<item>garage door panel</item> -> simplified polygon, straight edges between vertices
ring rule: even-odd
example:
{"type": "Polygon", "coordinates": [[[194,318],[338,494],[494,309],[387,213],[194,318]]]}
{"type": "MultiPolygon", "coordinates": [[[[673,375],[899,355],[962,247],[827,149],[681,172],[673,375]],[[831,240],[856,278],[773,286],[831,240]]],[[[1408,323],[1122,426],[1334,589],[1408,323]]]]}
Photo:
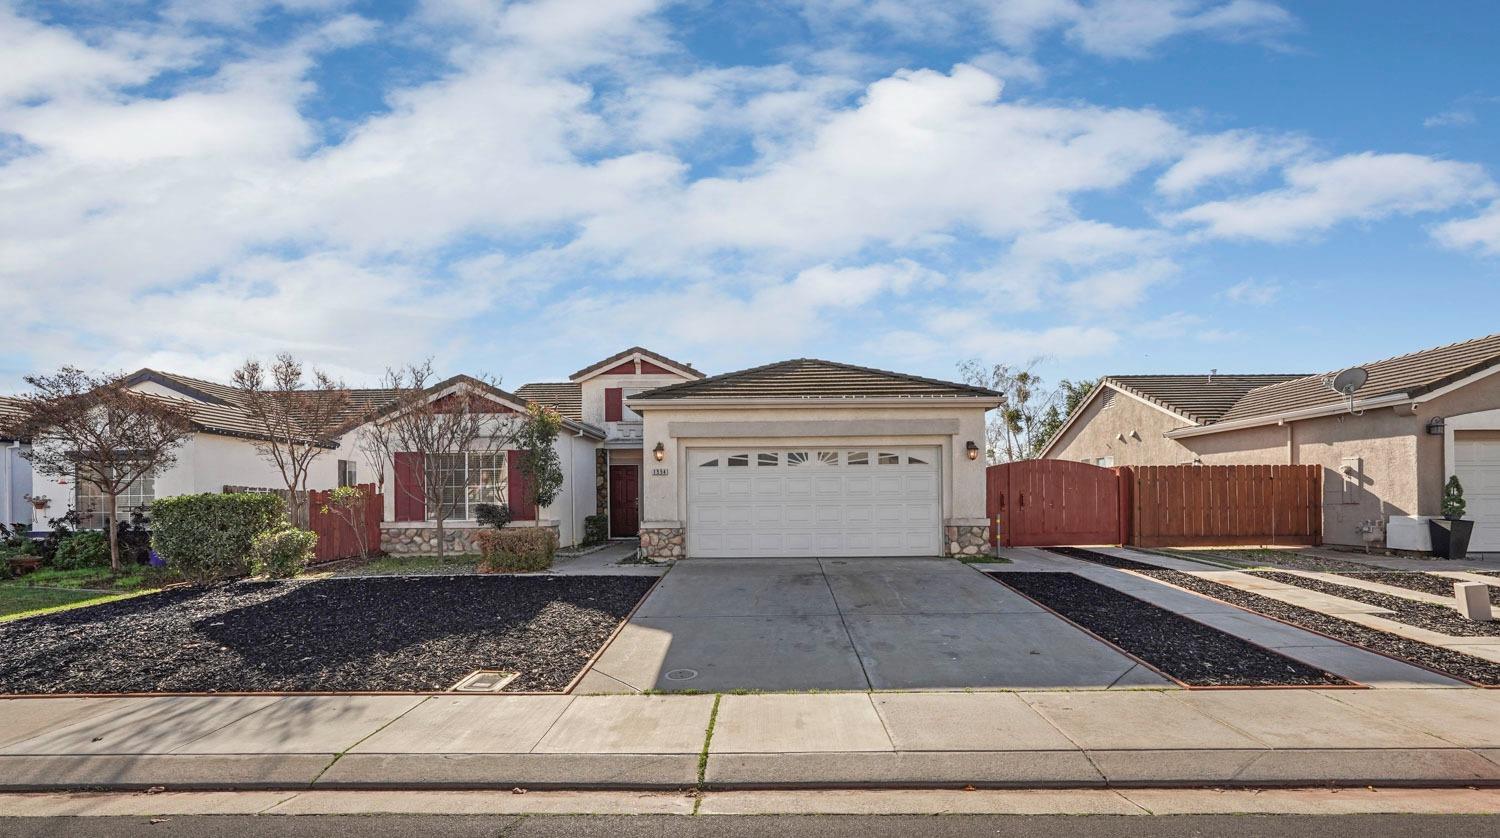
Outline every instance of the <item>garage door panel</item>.
{"type": "Polygon", "coordinates": [[[911,447],[878,449],[787,449],[690,451],[689,459],[688,537],[690,556],[831,556],[934,555],[940,552],[941,536],[937,447],[911,447]]]}
{"type": "Polygon", "coordinates": [[[1466,517],[1475,521],[1469,549],[1473,552],[1500,552],[1500,440],[1494,439],[1467,440],[1460,437],[1455,442],[1455,472],[1463,486],[1467,506],[1466,517]]]}

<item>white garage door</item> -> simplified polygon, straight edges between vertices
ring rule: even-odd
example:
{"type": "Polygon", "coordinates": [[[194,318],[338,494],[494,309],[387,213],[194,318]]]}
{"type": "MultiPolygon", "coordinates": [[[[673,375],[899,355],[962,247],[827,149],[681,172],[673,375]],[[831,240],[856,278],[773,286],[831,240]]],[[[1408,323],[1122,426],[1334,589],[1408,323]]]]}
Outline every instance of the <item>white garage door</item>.
{"type": "Polygon", "coordinates": [[[941,534],[938,447],[832,448],[799,449],[743,448],[689,450],[688,549],[690,556],[935,556],[941,553],[941,534]]]}
{"type": "Polygon", "coordinates": [[[1500,552],[1500,434],[1489,432],[1466,434],[1460,432],[1455,438],[1455,471],[1463,487],[1467,508],[1465,517],[1476,521],[1469,547],[1471,551],[1500,552]]]}

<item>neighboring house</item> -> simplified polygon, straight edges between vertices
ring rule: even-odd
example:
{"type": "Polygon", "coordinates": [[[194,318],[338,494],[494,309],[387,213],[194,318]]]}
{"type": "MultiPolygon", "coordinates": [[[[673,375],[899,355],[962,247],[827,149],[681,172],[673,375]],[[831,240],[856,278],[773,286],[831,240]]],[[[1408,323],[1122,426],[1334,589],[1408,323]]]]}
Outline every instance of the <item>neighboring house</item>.
{"type": "Polygon", "coordinates": [[[1455,473],[1465,488],[1469,517],[1476,521],[1471,551],[1500,552],[1500,374],[1500,334],[1365,364],[1370,377],[1354,395],[1354,405],[1324,384],[1325,374],[1254,376],[1240,375],[1106,376],[1044,448],[1040,456],[1112,466],[1182,464],[1316,464],[1325,467],[1323,540],[1331,544],[1362,545],[1364,531],[1385,529],[1385,545],[1394,549],[1429,550],[1427,518],[1440,514],[1442,486],[1455,473]]]}
{"type": "Polygon", "coordinates": [[[659,558],[722,556],[873,556],[974,554],[987,550],[988,528],[985,510],[985,463],[979,455],[985,436],[985,412],[1001,404],[999,395],[987,389],[821,360],[797,359],[657,388],[626,399],[625,407],[644,417],[641,446],[646,456],[641,538],[644,555],[659,558]]]}
{"type": "MultiPolygon", "coordinates": [[[[20,524],[22,529],[29,528],[32,516],[32,507],[29,499],[32,489],[32,465],[24,456],[30,445],[26,440],[11,439],[0,433],[0,523],[11,529],[20,524]]],[[[19,400],[0,396],[0,423],[19,414],[19,400]]]]}

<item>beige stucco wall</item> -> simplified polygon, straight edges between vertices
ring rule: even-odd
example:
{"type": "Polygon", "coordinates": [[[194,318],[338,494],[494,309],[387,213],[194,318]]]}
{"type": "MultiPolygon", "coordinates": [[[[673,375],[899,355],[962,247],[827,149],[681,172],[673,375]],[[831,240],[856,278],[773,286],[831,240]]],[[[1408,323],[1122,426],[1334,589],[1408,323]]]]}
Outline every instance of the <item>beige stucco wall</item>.
{"type": "Polygon", "coordinates": [[[1187,426],[1188,422],[1131,396],[1116,391],[1109,407],[1101,410],[1102,399],[1098,394],[1085,405],[1083,414],[1069,426],[1047,454],[1047,458],[1089,462],[1105,457],[1113,457],[1115,466],[1180,463],[1192,460],[1188,451],[1174,441],[1162,436],[1167,431],[1187,426]],[[1117,434],[1125,437],[1123,442],[1118,439],[1117,434]]]}
{"type": "Polygon", "coordinates": [[[793,447],[822,445],[937,445],[942,449],[942,509],[946,525],[985,524],[985,461],[968,459],[965,448],[968,440],[983,445],[985,408],[978,406],[819,406],[762,408],[715,406],[706,409],[674,406],[649,408],[645,414],[644,450],[652,450],[659,441],[665,448],[662,462],[646,457],[641,525],[648,527],[681,527],[685,524],[687,488],[682,467],[691,448],[738,446],[793,447]],[[692,436],[673,436],[669,431],[673,423],[778,423],[774,436],[715,436],[709,431],[692,436]],[[865,433],[827,434],[829,422],[876,423],[887,421],[906,423],[900,433],[879,435],[865,433]],[[958,428],[953,432],[933,432],[945,424],[958,428]]]}

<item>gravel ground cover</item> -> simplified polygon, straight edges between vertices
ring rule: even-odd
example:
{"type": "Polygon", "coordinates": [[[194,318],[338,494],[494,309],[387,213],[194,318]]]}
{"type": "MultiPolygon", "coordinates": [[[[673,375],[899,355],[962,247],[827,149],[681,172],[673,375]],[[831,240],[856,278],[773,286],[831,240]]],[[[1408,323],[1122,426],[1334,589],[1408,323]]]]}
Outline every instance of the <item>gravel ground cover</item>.
{"type": "Polygon", "coordinates": [[[1243,590],[1199,576],[1135,561],[1073,548],[1048,548],[1060,554],[1105,565],[1138,571],[1152,578],[1306,629],[1401,660],[1433,669],[1458,678],[1485,685],[1500,686],[1500,663],[1374,629],[1330,615],[1243,590]]]}
{"type": "Polygon", "coordinates": [[[1223,560],[1248,567],[1273,567],[1297,570],[1320,572],[1360,571],[1369,569],[1370,565],[1357,562],[1299,553],[1283,550],[1259,549],[1217,549],[1210,551],[1200,551],[1166,548],[1158,551],[1179,558],[1191,559],[1198,557],[1223,560]]]}
{"type": "Polygon", "coordinates": [[[1490,622],[1480,622],[1465,618],[1453,607],[1422,602],[1395,595],[1381,593],[1297,575],[1273,571],[1253,571],[1254,575],[1282,583],[1387,609],[1394,613],[1376,616],[1451,636],[1500,636],[1500,625],[1490,622]]]}
{"type": "Polygon", "coordinates": [[[205,589],[177,589],[0,625],[0,693],[297,691],[446,690],[474,669],[493,668],[520,673],[507,691],[557,691],[565,687],[656,580],[648,578],[613,576],[573,577],[458,576],[237,582],[205,589]]]}
{"type": "MultiPolygon", "coordinates": [[[[1337,575],[1351,577],[1454,599],[1454,583],[1462,580],[1439,576],[1419,571],[1364,571],[1343,573],[1337,575]]],[[[1500,582],[1496,582],[1489,591],[1492,604],[1500,604],[1500,582]]]]}
{"type": "Polygon", "coordinates": [[[988,574],[1189,686],[1314,686],[1347,685],[1348,681],[1109,587],[1071,573],[1027,572],[999,572],[988,574]]]}

